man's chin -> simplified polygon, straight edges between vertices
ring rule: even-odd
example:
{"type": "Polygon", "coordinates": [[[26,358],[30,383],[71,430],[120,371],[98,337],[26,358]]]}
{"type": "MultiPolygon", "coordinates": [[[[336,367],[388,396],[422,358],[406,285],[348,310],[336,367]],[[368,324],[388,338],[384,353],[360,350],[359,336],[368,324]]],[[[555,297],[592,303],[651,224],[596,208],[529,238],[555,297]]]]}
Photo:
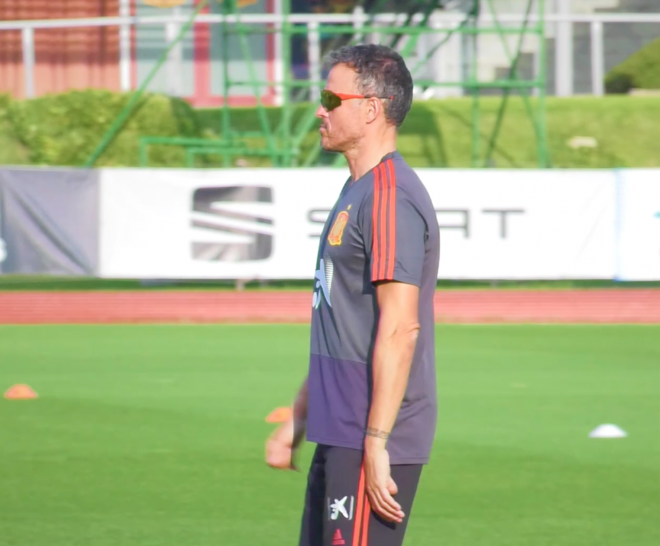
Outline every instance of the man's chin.
{"type": "Polygon", "coordinates": [[[334,146],[330,143],[324,142],[322,138],[320,145],[323,150],[324,151],[330,153],[341,153],[342,150],[337,148],[338,147],[334,146]]]}

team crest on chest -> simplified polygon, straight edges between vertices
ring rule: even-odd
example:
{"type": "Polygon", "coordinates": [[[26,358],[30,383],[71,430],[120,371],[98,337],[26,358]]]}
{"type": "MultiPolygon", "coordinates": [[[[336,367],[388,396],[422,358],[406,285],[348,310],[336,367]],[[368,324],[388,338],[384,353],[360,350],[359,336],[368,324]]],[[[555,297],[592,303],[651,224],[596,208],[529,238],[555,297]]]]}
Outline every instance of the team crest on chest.
{"type": "MultiPolygon", "coordinates": [[[[328,237],[328,241],[331,246],[338,246],[342,244],[342,239],[344,231],[349,219],[349,214],[347,210],[345,211],[341,211],[338,215],[329,233],[328,237]]],[[[350,209],[350,205],[348,208],[350,209]]]]}

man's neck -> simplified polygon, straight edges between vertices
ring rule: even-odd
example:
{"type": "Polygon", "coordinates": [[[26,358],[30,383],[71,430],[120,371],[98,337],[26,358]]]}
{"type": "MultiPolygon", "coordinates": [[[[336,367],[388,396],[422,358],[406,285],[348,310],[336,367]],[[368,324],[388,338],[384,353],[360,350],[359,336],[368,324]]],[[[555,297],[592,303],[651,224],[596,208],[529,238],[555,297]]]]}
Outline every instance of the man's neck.
{"type": "Polygon", "coordinates": [[[396,151],[396,137],[392,138],[386,138],[374,145],[369,146],[363,145],[344,153],[346,158],[351,176],[352,181],[358,180],[377,165],[378,165],[384,156],[395,151],[396,151]]]}

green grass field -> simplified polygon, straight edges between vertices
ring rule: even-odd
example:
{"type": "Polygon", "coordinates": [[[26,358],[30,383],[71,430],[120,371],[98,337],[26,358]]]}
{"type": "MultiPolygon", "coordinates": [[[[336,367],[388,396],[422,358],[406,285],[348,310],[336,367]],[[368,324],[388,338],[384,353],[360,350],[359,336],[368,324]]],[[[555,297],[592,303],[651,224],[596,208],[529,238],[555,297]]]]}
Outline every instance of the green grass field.
{"type": "MultiPolygon", "coordinates": [[[[236,291],[236,281],[208,279],[176,280],[105,279],[90,277],[84,277],[45,275],[8,275],[0,275],[0,292],[27,291],[78,291],[82,292],[97,291],[114,291],[118,292],[135,291],[236,291]]],[[[660,281],[629,281],[623,282],[599,279],[589,280],[498,280],[494,281],[482,280],[456,280],[440,279],[437,284],[437,290],[560,290],[660,288],[660,281]]],[[[312,292],[314,285],[314,280],[261,280],[246,282],[243,289],[247,291],[299,291],[312,292]]]]}
{"type": "MultiPolygon", "coordinates": [[[[272,427],[263,420],[274,407],[287,404],[305,374],[308,326],[62,326],[0,327],[0,389],[26,382],[40,394],[36,401],[0,401],[0,543],[4,546],[262,546],[295,546],[306,475],[269,470],[263,462],[263,442],[272,427]]],[[[654,546],[660,545],[659,502],[660,466],[660,326],[440,326],[437,331],[439,426],[432,462],[425,471],[406,545],[415,546],[654,546]],[[626,439],[593,440],[587,434],[601,423],[615,423],[630,433],[626,439]]],[[[300,462],[305,471],[313,446],[306,445],[300,462]]]]}

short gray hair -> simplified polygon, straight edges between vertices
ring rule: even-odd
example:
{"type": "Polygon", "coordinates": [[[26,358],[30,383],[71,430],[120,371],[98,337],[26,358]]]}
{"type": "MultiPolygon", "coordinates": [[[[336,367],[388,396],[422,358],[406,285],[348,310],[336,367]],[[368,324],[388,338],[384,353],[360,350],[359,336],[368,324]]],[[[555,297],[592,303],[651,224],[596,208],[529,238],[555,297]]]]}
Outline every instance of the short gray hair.
{"type": "Polygon", "coordinates": [[[373,95],[379,97],[393,97],[385,103],[385,115],[387,120],[398,128],[402,125],[410,109],[412,103],[413,87],[412,77],[402,57],[395,51],[388,47],[380,45],[355,45],[344,46],[329,53],[326,58],[326,65],[328,69],[343,63],[357,72],[359,93],[373,95]]]}

